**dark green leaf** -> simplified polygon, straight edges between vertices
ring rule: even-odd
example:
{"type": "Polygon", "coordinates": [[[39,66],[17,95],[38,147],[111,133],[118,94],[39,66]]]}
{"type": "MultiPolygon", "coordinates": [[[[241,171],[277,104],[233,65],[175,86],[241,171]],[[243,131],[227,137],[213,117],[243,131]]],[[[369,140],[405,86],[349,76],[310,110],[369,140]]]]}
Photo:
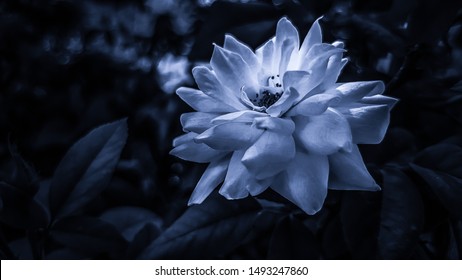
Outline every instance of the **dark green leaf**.
{"type": "Polygon", "coordinates": [[[20,260],[30,260],[34,259],[32,250],[31,245],[28,239],[26,238],[20,238],[8,243],[8,246],[16,258],[20,260]]]}
{"type": "Polygon", "coordinates": [[[418,241],[418,237],[422,230],[424,222],[424,212],[423,203],[419,192],[413,182],[403,173],[397,169],[385,169],[383,172],[384,184],[382,194],[382,199],[381,220],[378,238],[378,257],[384,259],[402,259],[410,257],[418,241]]]}
{"type": "Polygon", "coordinates": [[[340,218],[346,243],[350,253],[354,259],[370,259],[375,257],[377,246],[377,239],[380,217],[380,200],[381,196],[380,192],[349,191],[349,192],[344,193],[343,198],[341,203],[340,218]]]}
{"type": "Polygon", "coordinates": [[[160,233],[160,229],[156,225],[152,223],[148,223],[138,232],[137,232],[129,246],[127,250],[127,259],[136,259],[145,248],[149,246],[149,245],[153,241],[158,237],[160,233]]]}
{"type": "Polygon", "coordinates": [[[46,227],[48,225],[50,217],[46,209],[29,194],[24,191],[5,183],[0,182],[0,196],[2,203],[2,207],[0,211],[0,220],[14,228],[29,229],[42,227],[46,227]]]}
{"type": "Polygon", "coordinates": [[[53,215],[57,217],[63,217],[72,214],[94,198],[108,185],[127,138],[127,128],[126,119],[101,126],[95,129],[72,146],[61,161],[56,170],[51,183],[49,197],[50,207],[53,215]]]}
{"type": "Polygon", "coordinates": [[[158,238],[141,254],[140,258],[145,259],[153,259],[176,258],[186,259],[211,258],[221,254],[225,254],[239,245],[249,232],[252,227],[260,209],[259,205],[252,198],[230,201],[216,194],[209,197],[203,204],[192,206],[179,218],[158,238]]]}
{"type": "Polygon", "coordinates": [[[52,226],[51,234],[52,238],[58,243],[65,246],[67,248],[81,253],[86,254],[90,257],[96,257],[100,256],[105,257],[111,257],[116,258],[121,256],[125,250],[126,246],[126,242],[117,229],[112,225],[97,218],[79,216],[81,217],[67,217],[59,220],[52,226]]]}
{"type": "Polygon", "coordinates": [[[312,232],[299,220],[292,216],[288,216],[279,221],[275,228],[269,245],[268,256],[269,259],[320,259],[320,252],[318,243],[312,232]]]}
{"type": "Polygon", "coordinates": [[[458,146],[453,144],[442,143],[427,148],[418,154],[414,161],[419,166],[444,172],[457,177],[462,178],[462,148],[458,146]]]}
{"type": "Polygon", "coordinates": [[[144,208],[134,207],[116,207],[118,208],[113,208],[106,211],[100,216],[100,219],[114,225],[127,241],[132,241],[136,234],[148,223],[149,223],[156,227],[159,232],[162,227],[163,223],[161,218],[150,210],[144,208]]]}
{"type": "Polygon", "coordinates": [[[454,218],[461,220],[462,218],[462,179],[457,178],[453,176],[437,171],[431,170],[411,163],[411,166],[415,172],[417,172],[426,182],[428,184],[435,195],[454,218]]]}

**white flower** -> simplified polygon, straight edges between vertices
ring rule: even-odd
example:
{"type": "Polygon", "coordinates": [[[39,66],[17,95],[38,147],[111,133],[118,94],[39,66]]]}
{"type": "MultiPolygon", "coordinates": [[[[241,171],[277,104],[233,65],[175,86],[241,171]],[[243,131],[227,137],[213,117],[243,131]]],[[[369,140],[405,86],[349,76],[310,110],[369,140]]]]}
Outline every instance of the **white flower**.
{"type": "Polygon", "coordinates": [[[269,187],[295,204],[308,214],[313,214],[321,209],[328,189],[351,190],[380,190],[367,170],[358,149],[357,144],[373,144],[381,142],[389,123],[389,111],[397,100],[381,95],[385,87],[381,81],[336,83],[338,76],[348,60],[342,57],[344,51],[342,43],[323,44],[319,18],[313,25],[300,47],[298,32],[288,19],[283,18],[277,23],[276,36],[254,51],[228,34],[225,38],[224,47],[215,46],[209,67],[201,66],[193,68],[193,75],[200,90],[179,87],[176,94],[198,112],[186,113],[181,116],[181,122],[186,134],[174,139],[172,154],[182,159],[197,162],[210,163],[192,194],[189,204],[199,204],[222,182],[219,193],[229,199],[237,199],[259,194],[269,187]]]}

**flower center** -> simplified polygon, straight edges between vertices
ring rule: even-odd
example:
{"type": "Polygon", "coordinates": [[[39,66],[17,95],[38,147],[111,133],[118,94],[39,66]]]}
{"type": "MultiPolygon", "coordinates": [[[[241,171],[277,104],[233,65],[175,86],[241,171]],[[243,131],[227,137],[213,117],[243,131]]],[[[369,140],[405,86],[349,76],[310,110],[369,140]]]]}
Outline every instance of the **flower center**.
{"type": "Polygon", "coordinates": [[[267,85],[261,88],[259,92],[255,94],[254,98],[249,98],[255,106],[263,107],[268,108],[279,100],[282,95],[284,91],[282,87],[282,83],[280,79],[279,75],[274,75],[269,77],[267,81],[267,85]]]}

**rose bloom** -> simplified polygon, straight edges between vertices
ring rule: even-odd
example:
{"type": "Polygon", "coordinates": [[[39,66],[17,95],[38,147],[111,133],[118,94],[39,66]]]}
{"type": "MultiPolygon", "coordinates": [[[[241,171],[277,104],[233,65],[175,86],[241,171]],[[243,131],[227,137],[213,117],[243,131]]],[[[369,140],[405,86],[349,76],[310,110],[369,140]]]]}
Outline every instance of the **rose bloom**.
{"type": "Polygon", "coordinates": [[[321,209],[327,193],[327,189],[376,191],[380,189],[366,168],[356,144],[375,144],[381,142],[388,126],[390,110],[396,102],[394,98],[383,96],[384,84],[380,81],[336,83],[338,76],[348,60],[341,57],[345,51],[342,43],[323,44],[319,18],[314,23],[300,46],[298,31],[287,18],[283,18],[277,23],[276,36],[254,51],[230,35],[226,35],[223,47],[215,45],[210,65],[195,67],[192,72],[199,89],[182,87],[175,92],[197,112],[186,113],[181,116],[181,123],[186,134],[174,139],[171,154],[185,160],[209,164],[193,192],[188,204],[199,204],[222,182],[219,193],[228,199],[239,199],[250,195],[255,196],[270,188],[277,192],[309,214],[314,214],[321,209]]]}

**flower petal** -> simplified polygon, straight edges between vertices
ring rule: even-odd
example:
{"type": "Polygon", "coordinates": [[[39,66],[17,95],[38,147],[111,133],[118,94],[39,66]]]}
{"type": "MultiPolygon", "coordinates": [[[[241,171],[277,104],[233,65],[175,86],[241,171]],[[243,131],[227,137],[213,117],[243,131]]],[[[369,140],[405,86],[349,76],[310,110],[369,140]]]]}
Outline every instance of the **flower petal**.
{"type": "Polygon", "coordinates": [[[321,64],[323,67],[327,67],[328,62],[331,56],[341,53],[345,51],[344,49],[338,48],[330,44],[321,43],[323,44],[317,44],[312,47],[308,52],[305,57],[302,58],[303,61],[300,70],[306,71],[310,71],[314,72],[321,64]]]}
{"type": "Polygon", "coordinates": [[[268,130],[278,133],[287,135],[291,135],[294,131],[295,130],[295,126],[294,122],[290,119],[286,119],[274,117],[264,116],[266,117],[259,117],[254,119],[254,124],[257,128],[261,129],[268,130]]]}
{"type": "Polygon", "coordinates": [[[185,113],[180,116],[180,121],[185,132],[192,131],[192,132],[201,133],[212,126],[212,125],[211,121],[219,115],[214,113],[192,112],[188,113],[185,113]]]}
{"type": "Polygon", "coordinates": [[[200,90],[213,98],[220,100],[225,103],[238,110],[247,108],[239,101],[239,96],[232,92],[231,90],[220,83],[217,78],[214,71],[204,66],[196,66],[192,71],[194,78],[200,90]]]}
{"type": "Polygon", "coordinates": [[[282,115],[288,110],[292,107],[295,102],[295,100],[299,97],[299,93],[294,88],[290,87],[283,94],[279,100],[269,107],[266,111],[270,116],[274,117],[278,117],[282,115]]]}
{"type": "Polygon", "coordinates": [[[333,154],[328,157],[330,166],[329,185],[329,189],[346,190],[364,190],[375,191],[380,190],[380,188],[370,174],[365,166],[357,145],[353,145],[351,153],[343,151],[333,154]]]}
{"type": "Polygon", "coordinates": [[[323,17],[320,17],[313,23],[304,40],[300,49],[299,55],[303,58],[314,45],[322,43],[322,31],[319,22],[322,18],[323,17]]]}
{"type": "Polygon", "coordinates": [[[352,131],[353,143],[358,144],[378,144],[383,140],[389,124],[390,118],[389,107],[386,105],[376,105],[372,106],[366,106],[349,109],[341,112],[349,122],[352,131]]]}
{"type": "Polygon", "coordinates": [[[289,63],[293,51],[296,50],[298,53],[299,43],[299,37],[297,29],[293,25],[287,18],[284,17],[279,20],[277,25],[276,32],[274,54],[273,62],[272,67],[272,73],[284,73],[289,63]]]}
{"type": "Polygon", "coordinates": [[[235,53],[215,45],[215,46],[210,63],[216,74],[219,81],[233,91],[238,96],[242,87],[250,88],[256,91],[257,83],[257,73],[251,69],[249,65],[245,62],[241,56],[235,53]]]}
{"type": "Polygon", "coordinates": [[[363,81],[359,82],[351,82],[342,84],[336,88],[339,92],[342,97],[340,105],[344,104],[346,105],[353,102],[358,101],[362,98],[366,96],[371,96],[375,95],[380,94],[384,91],[385,87],[384,83],[381,81],[363,81]]]}
{"type": "Polygon", "coordinates": [[[262,69],[269,69],[271,68],[273,63],[274,45],[275,38],[272,38],[256,50],[256,54],[262,66],[262,69]]]}
{"type": "Polygon", "coordinates": [[[218,124],[205,131],[201,134],[195,137],[195,141],[198,143],[203,143],[209,146],[214,149],[231,151],[232,150],[238,150],[246,148],[253,144],[264,131],[252,125],[247,123],[237,122],[228,122],[226,123],[218,124]]]}
{"type": "Polygon", "coordinates": [[[280,55],[280,59],[278,67],[276,68],[277,72],[274,73],[285,73],[288,67],[292,54],[296,48],[295,42],[289,39],[286,39],[283,43],[280,50],[281,54],[280,55]]]}
{"type": "Polygon", "coordinates": [[[197,134],[192,132],[178,137],[173,141],[174,149],[171,150],[169,154],[175,156],[184,160],[189,161],[201,163],[211,162],[220,158],[226,153],[224,152],[215,150],[204,144],[199,143],[195,143],[193,140],[197,134]]]}
{"type": "Polygon", "coordinates": [[[267,130],[260,137],[251,147],[247,149],[242,159],[242,161],[249,171],[254,175],[256,179],[261,180],[275,175],[285,169],[287,164],[295,155],[295,144],[292,136],[279,133],[267,130]]]}
{"type": "Polygon", "coordinates": [[[323,82],[321,84],[321,89],[324,90],[329,89],[334,86],[342,70],[347,63],[348,61],[347,57],[342,59],[342,54],[336,54],[332,56],[329,59],[326,71],[323,82]]]}
{"type": "Polygon", "coordinates": [[[208,95],[199,90],[184,87],[180,87],[176,92],[179,97],[190,106],[195,110],[198,111],[210,113],[226,113],[236,111],[236,109],[222,102],[222,101],[208,95]]]}
{"type": "Polygon", "coordinates": [[[299,46],[299,35],[297,30],[291,22],[285,17],[283,17],[278,21],[276,31],[276,47],[280,49],[284,41],[288,40],[292,42],[298,50],[299,46]]]}
{"type": "Polygon", "coordinates": [[[258,112],[251,110],[243,110],[245,111],[241,111],[225,114],[226,115],[221,115],[213,119],[211,122],[215,125],[223,123],[233,121],[231,122],[236,122],[253,123],[254,119],[258,117],[263,117],[268,116],[264,113],[258,112]]]}
{"type": "Polygon", "coordinates": [[[352,137],[349,125],[346,119],[342,115],[332,108],[328,108],[323,114],[315,116],[306,117],[298,116],[295,122],[296,125],[295,134],[297,140],[305,149],[311,153],[326,155],[334,153],[340,150],[350,150],[352,145],[352,137]]]}
{"type": "Polygon", "coordinates": [[[367,96],[361,99],[360,102],[360,103],[364,104],[377,105],[387,105],[390,110],[395,106],[398,101],[398,99],[392,97],[381,95],[376,95],[372,96],[367,96]]]}
{"type": "Polygon", "coordinates": [[[292,109],[287,112],[286,116],[295,116],[299,115],[308,116],[318,115],[324,113],[330,105],[336,104],[340,99],[338,95],[327,93],[321,93],[323,94],[318,94],[311,96],[297,104],[292,109]]]}
{"type": "Polygon", "coordinates": [[[229,158],[224,158],[224,159],[210,163],[195,188],[189,200],[188,205],[189,206],[193,204],[198,204],[202,203],[219,184],[223,181],[225,177],[226,171],[228,167],[229,158]]]}
{"type": "Polygon", "coordinates": [[[270,187],[310,215],[313,215],[321,209],[327,194],[329,167],[327,157],[328,156],[308,154],[303,152],[297,152],[294,158],[287,167],[287,170],[278,175],[278,179],[275,184],[270,187]]]}
{"type": "Polygon", "coordinates": [[[224,44],[224,48],[240,55],[243,59],[249,66],[252,69],[258,69],[260,68],[260,64],[257,57],[253,51],[246,45],[239,41],[231,35],[226,34],[225,37],[224,44]]]}
{"type": "Polygon", "coordinates": [[[238,151],[234,152],[231,158],[226,176],[223,184],[219,191],[219,193],[228,199],[238,199],[242,198],[247,197],[249,193],[245,186],[255,180],[250,174],[247,169],[242,163],[241,160],[244,154],[244,151],[238,151]]]}

